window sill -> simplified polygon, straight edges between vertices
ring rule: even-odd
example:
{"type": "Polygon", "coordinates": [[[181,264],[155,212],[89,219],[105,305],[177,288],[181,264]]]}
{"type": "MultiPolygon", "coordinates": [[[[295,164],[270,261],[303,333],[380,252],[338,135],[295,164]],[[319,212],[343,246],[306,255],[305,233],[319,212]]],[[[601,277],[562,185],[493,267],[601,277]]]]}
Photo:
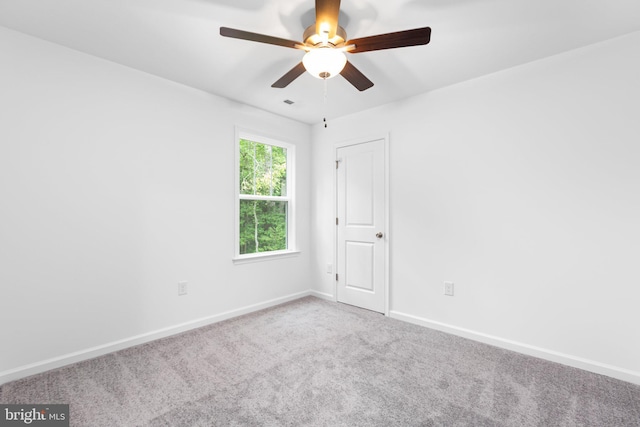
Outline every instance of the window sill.
{"type": "Polygon", "coordinates": [[[263,253],[243,255],[238,256],[232,259],[233,263],[237,265],[242,264],[258,262],[267,261],[278,259],[290,258],[298,256],[301,252],[298,250],[293,250],[289,251],[282,251],[263,253]]]}

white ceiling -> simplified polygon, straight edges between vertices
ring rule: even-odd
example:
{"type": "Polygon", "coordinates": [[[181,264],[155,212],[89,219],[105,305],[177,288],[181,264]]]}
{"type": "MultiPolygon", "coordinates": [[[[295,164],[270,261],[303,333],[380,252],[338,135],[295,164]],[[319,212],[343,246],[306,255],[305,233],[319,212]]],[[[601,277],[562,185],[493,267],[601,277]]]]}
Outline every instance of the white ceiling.
{"type": "Polygon", "coordinates": [[[426,26],[432,27],[431,44],[421,46],[349,55],[349,60],[376,84],[373,88],[360,93],[340,76],[327,81],[327,97],[325,102],[323,82],[306,73],[284,89],[273,89],[270,85],[300,61],[304,51],[221,37],[218,28],[224,26],[300,41],[304,29],[314,22],[314,0],[0,0],[0,25],[196,88],[304,122],[313,123],[379,105],[629,33],[640,30],[640,0],[342,0],[340,23],[350,38],[354,38],[426,26]],[[284,104],[285,99],[294,100],[294,105],[284,104]]]}

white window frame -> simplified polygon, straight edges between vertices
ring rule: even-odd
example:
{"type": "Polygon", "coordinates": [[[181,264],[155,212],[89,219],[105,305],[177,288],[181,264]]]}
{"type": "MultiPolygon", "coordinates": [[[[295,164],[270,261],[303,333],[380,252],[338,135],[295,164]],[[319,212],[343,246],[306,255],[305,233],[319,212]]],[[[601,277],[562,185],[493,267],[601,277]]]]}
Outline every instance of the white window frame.
{"type": "Polygon", "coordinates": [[[235,264],[239,264],[294,256],[298,254],[296,233],[295,182],[295,145],[285,142],[278,138],[266,136],[262,133],[236,128],[235,137],[235,166],[234,170],[235,214],[235,243],[235,250],[233,260],[235,264]],[[240,200],[264,200],[287,201],[287,249],[278,251],[261,252],[250,254],[240,254],[240,200]],[[286,183],[287,191],[287,196],[266,196],[246,195],[240,193],[240,139],[283,148],[287,149],[287,179],[286,183]]]}

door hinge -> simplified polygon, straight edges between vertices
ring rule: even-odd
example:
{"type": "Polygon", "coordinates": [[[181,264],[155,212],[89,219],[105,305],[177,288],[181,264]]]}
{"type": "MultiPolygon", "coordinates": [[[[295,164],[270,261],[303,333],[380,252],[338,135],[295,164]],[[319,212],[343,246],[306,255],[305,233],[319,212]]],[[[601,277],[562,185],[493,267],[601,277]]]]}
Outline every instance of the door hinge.
{"type": "Polygon", "coordinates": [[[336,165],[336,169],[340,168],[339,167],[339,160],[337,160],[335,161],[336,165]]]}
{"type": "Polygon", "coordinates": [[[337,216],[336,219],[336,225],[339,225],[339,220],[337,216]]]}
{"type": "Polygon", "coordinates": [[[339,277],[337,273],[336,274],[336,281],[340,280],[339,279],[339,277]]]}

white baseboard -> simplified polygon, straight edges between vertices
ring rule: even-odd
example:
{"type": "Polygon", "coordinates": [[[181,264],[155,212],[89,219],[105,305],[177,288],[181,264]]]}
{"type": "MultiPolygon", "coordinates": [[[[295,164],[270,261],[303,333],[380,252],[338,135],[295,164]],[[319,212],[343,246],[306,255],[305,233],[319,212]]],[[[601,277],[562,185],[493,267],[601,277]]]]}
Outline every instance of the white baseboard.
{"type": "Polygon", "coordinates": [[[334,295],[327,293],[320,292],[315,290],[311,290],[309,295],[325,300],[335,302],[335,298],[334,295]]]}
{"type": "Polygon", "coordinates": [[[487,344],[539,358],[611,377],[632,383],[640,385],[640,372],[633,371],[570,355],[522,343],[443,323],[395,311],[390,311],[390,317],[396,319],[459,336],[487,344]]]}
{"type": "Polygon", "coordinates": [[[253,312],[312,295],[317,296],[310,290],[275,299],[191,321],[117,341],[75,352],[1,372],[0,373],[0,385],[36,374],[100,356],[127,348],[170,336],[253,312]]]}

